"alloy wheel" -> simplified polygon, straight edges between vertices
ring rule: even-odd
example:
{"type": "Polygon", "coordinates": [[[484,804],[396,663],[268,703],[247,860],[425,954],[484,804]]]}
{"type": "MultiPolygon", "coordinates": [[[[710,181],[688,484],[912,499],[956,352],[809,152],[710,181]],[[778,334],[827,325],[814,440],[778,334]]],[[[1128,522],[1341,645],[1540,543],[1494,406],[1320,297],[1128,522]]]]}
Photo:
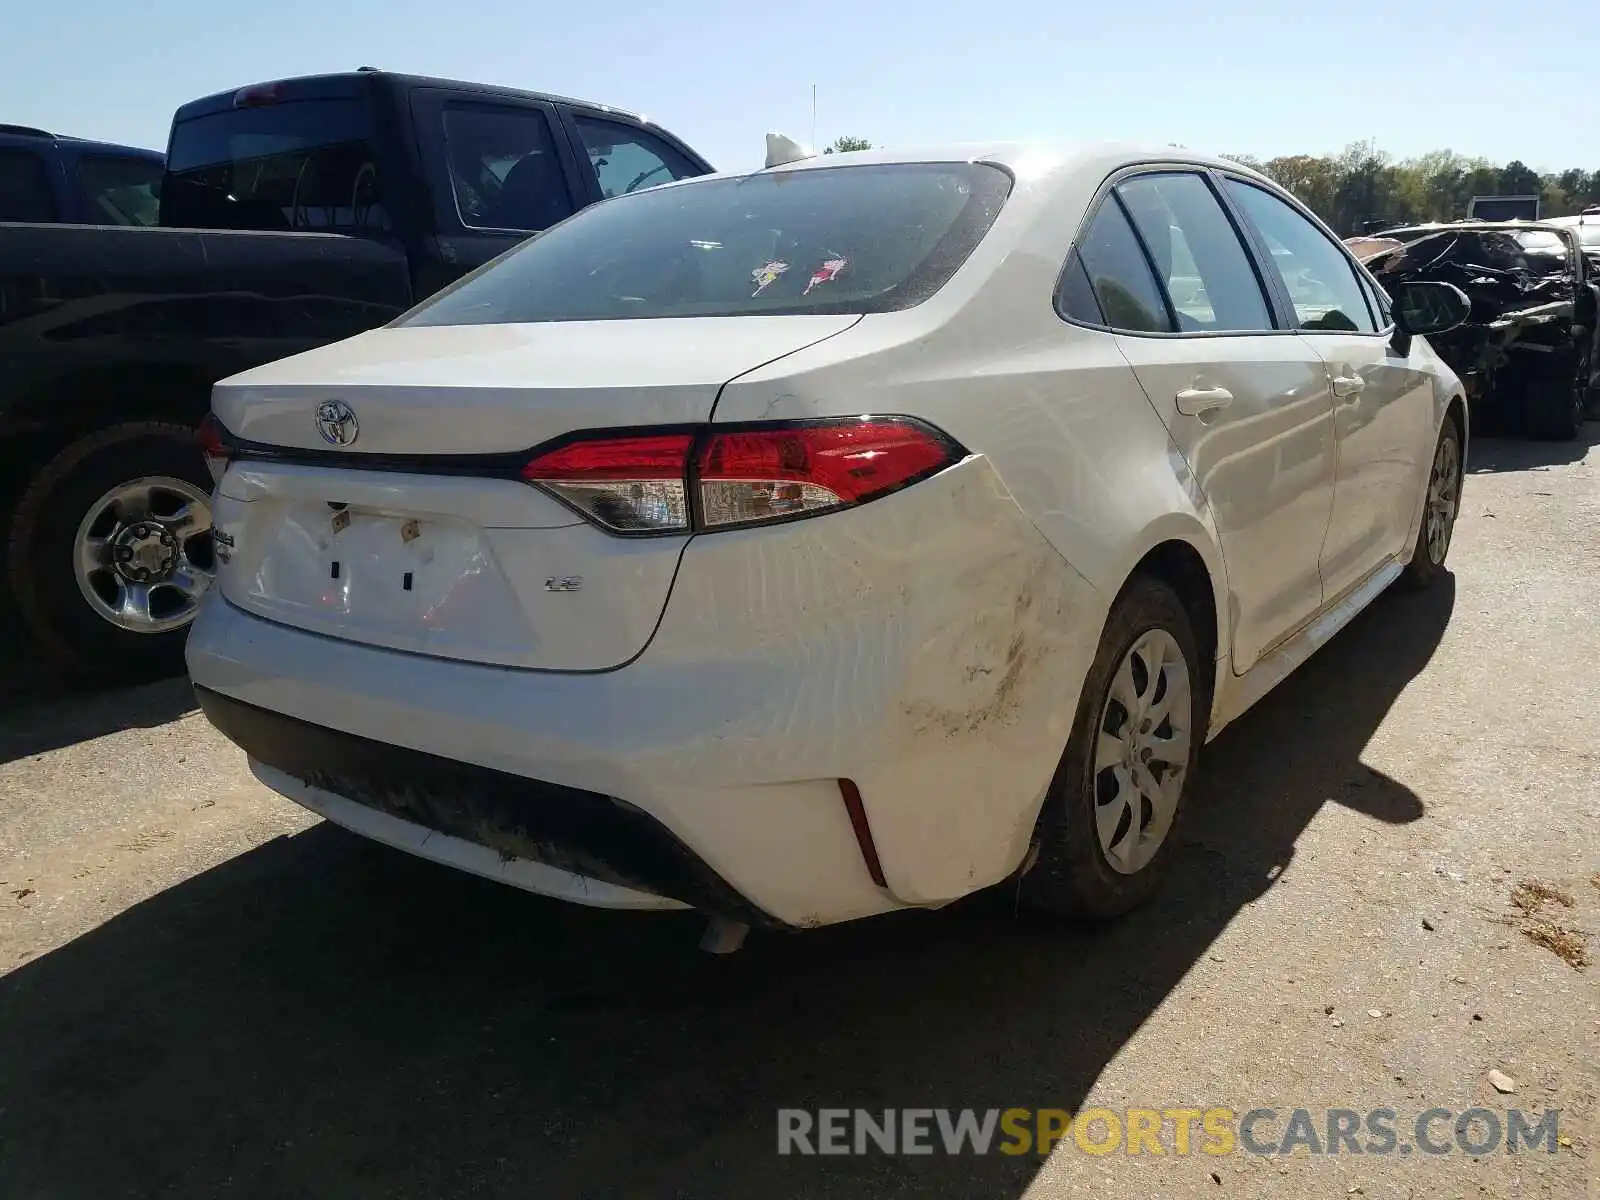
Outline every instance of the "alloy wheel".
{"type": "Polygon", "coordinates": [[[192,483],[169,477],[148,477],[121,484],[95,501],[81,521],[74,542],[74,563],[77,582],[87,604],[106,621],[130,632],[156,634],[189,624],[215,577],[209,497],[192,483]]]}

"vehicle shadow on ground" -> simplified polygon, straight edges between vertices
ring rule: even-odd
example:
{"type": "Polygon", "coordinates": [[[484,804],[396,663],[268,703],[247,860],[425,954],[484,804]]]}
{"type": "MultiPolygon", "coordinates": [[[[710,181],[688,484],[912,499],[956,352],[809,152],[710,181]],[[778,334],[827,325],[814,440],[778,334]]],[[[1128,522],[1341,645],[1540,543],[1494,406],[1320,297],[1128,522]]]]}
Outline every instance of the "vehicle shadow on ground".
{"type": "Polygon", "coordinates": [[[197,708],[187,675],[138,686],[110,686],[63,679],[20,655],[10,660],[0,680],[0,764],[39,754],[123,730],[161,726],[197,708]]]}
{"type": "Polygon", "coordinates": [[[1591,421],[1581,426],[1577,437],[1569,441],[1541,441],[1513,435],[1501,436],[1497,430],[1485,430],[1481,437],[1475,432],[1468,452],[1466,469],[1469,474],[1538,470],[1581,462],[1593,447],[1600,443],[1600,422],[1591,421]]]}
{"type": "Polygon", "coordinates": [[[1396,825],[1424,816],[1418,796],[1359,761],[1373,730],[1437,647],[1455,602],[1452,579],[1428,594],[1387,596],[1206,751],[1182,863],[1157,904],[1098,933],[1014,915],[1008,895],[994,892],[936,913],[901,914],[793,936],[754,936],[741,954],[717,959],[693,950],[700,924],[687,915],[644,916],[579,909],[523,895],[386,851],[326,826],[271,842],[132,908],[0,981],[0,1195],[60,1199],[111,1195],[566,1196],[995,1196],[1020,1194],[1040,1164],[1007,1156],[799,1158],[776,1155],[777,1106],[1078,1106],[1105,1067],[1240,911],[1274,885],[1304,828],[1330,799],[1396,825]]]}

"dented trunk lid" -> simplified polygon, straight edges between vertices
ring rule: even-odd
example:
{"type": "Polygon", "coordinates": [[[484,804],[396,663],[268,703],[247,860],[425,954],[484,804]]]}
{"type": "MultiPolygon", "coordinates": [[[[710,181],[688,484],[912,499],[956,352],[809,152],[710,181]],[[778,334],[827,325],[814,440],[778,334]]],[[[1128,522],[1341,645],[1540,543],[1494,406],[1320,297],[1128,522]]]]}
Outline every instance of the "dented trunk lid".
{"type": "Polygon", "coordinates": [[[692,424],[707,421],[724,382],[850,327],[856,316],[777,316],[383,329],[236,376],[216,386],[212,411],[240,449],[219,483],[214,501],[221,591],[227,601],[258,616],[327,636],[409,652],[511,667],[580,671],[614,669],[644,649],[665,605],[687,534],[629,538],[609,534],[514,474],[524,452],[576,431],[692,424]]]}

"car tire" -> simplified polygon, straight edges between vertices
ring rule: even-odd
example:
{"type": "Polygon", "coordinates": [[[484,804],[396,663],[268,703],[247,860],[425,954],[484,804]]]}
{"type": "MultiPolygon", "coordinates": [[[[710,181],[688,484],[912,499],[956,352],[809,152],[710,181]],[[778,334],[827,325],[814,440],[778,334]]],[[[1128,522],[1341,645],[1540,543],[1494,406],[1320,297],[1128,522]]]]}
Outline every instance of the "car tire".
{"type": "Polygon", "coordinates": [[[192,428],[161,420],[120,423],[82,438],[58,453],[28,483],[12,517],[7,548],[7,571],[17,615],[35,647],[57,669],[73,675],[98,678],[147,678],[181,672],[188,624],[215,571],[210,544],[210,478],[192,428]]]}
{"type": "Polygon", "coordinates": [[[1188,614],[1175,592],[1160,580],[1137,575],[1124,589],[1111,609],[1097,654],[1085,680],[1071,737],[1052,781],[1036,825],[1031,865],[1019,878],[1020,898],[1033,908],[1056,915],[1103,920],[1123,915],[1146,901],[1157,889],[1178,846],[1177,832],[1208,719],[1211,687],[1188,614]],[[1162,739],[1162,731],[1186,734],[1181,763],[1153,762],[1142,752],[1162,739]],[[1153,784],[1162,799],[1162,812],[1143,788],[1153,784]],[[1152,654],[1161,660],[1159,670],[1151,672],[1152,654]],[[1143,773],[1127,764],[1142,759],[1143,773]]]}
{"type": "Polygon", "coordinates": [[[1411,558],[1403,570],[1399,582],[1408,590],[1424,590],[1446,573],[1445,563],[1459,510],[1464,474],[1464,461],[1460,430],[1453,418],[1447,417],[1440,432],[1425,485],[1422,518],[1411,558]]]}

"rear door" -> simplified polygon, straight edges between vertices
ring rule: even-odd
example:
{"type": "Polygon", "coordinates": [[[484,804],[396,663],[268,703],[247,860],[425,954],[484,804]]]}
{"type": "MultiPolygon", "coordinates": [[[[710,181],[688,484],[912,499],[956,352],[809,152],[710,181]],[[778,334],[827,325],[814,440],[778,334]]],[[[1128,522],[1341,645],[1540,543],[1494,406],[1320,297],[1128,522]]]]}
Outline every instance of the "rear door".
{"type": "Polygon", "coordinates": [[[1244,179],[1229,177],[1223,185],[1249,227],[1259,235],[1265,254],[1292,307],[1299,334],[1325,362],[1332,394],[1338,461],[1333,509],[1320,557],[1324,588],[1330,601],[1358,585],[1384,561],[1405,550],[1432,453],[1434,439],[1432,377],[1395,351],[1388,319],[1372,310],[1377,298],[1363,286],[1356,264],[1344,248],[1286,200],[1244,179]]]}
{"type": "Polygon", "coordinates": [[[664,134],[632,122],[578,108],[563,108],[561,112],[568,125],[569,135],[578,152],[579,162],[588,201],[599,201],[668,182],[709,173],[709,168],[664,134]]]}
{"type": "Polygon", "coordinates": [[[1306,343],[1278,325],[1266,291],[1234,225],[1204,171],[1175,169],[1136,171],[1117,179],[1079,240],[1079,255],[1104,324],[1116,332],[1119,347],[1197,478],[1215,518],[1228,573],[1235,670],[1241,673],[1316,612],[1323,600],[1317,555],[1332,507],[1335,459],[1331,405],[1322,362],[1306,343]]]}
{"type": "Polygon", "coordinates": [[[59,220],[59,211],[53,177],[56,173],[53,165],[45,156],[23,147],[0,144],[0,221],[43,223],[59,220]]]}
{"type": "Polygon", "coordinates": [[[560,221],[588,202],[587,187],[553,104],[530,101],[513,101],[438,88],[413,89],[410,104],[435,213],[437,244],[446,269],[433,286],[442,286],[560,221]]]}

